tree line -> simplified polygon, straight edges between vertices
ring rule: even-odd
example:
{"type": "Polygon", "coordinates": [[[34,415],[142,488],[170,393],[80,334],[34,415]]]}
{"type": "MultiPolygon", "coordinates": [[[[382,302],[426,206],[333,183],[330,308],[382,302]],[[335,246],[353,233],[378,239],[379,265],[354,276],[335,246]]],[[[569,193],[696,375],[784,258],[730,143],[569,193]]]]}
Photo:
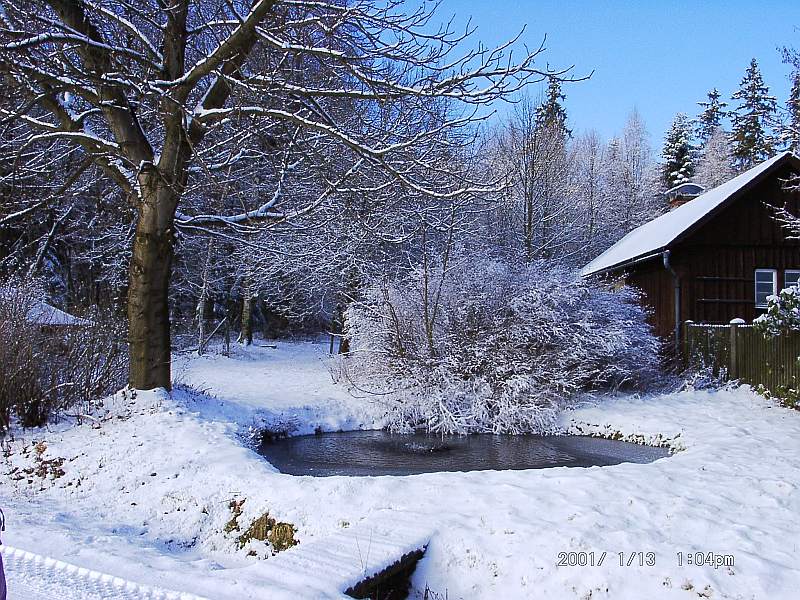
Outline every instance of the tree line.
{"type": "MultiPolygon", "coordinates": [[[[85,301],[102,296],[126,306],[131,385],[137,388],[170,387],[172,294],[177,258],[189,272],[205,259],[210,274],[215,251],[225,253],[227,270],[234,269],[246,309],[253,296],[254,279],[274,269],[297,285],[297,258],[322,253],[345,279],[354,277],[342,251],[379,253],[381,237],[401,246],[412,235],[438,226],[440,204],[451,205],[495,187],[481,172],[469,170],[473,125],[482,119],[480,107],[514,94],[528,83],[559,75],[535,64],[541,49],[512,60],[506,45],[500,47],[468,46],[472,30],[428,29],[435,7],[427,2],[408,12],[399,0],[378,4],[365,0],[144,1],[4,0],[0,5],[0,71],[3,77],[1,150],[3,263],[36,273],[62,269],[68,273],[57,283],[85,301]],[[212,247],[196,242],[204,234],[219,242],[212,247]],[[190,254],[175,255],[179,244],[190,254]]],[[[187,272],[182,279],[191,287],[203,276],[187,272]]]]}
{"type": "Polygon", "coordinates": [[[681,112],[676,115],[665,137],[662,153],[663,163],[661,175],[662,186],[666,189],[691,181],[699,183],[708,189],[715,187],[773,155],[782,148],[796,152],[800,147],[800,69],[795,51],[785,47],[783,54],[785,62],[792,66],[790,95],[782,105],[771,95],[761,73],[757,60],[753,58],[748,66],[737,90],[730,96],[731,104],[725,101],[721,92],[716,88],[709,90],[706,100],[697,103],[703,109],[693,120],[681,112]]]}
{"type": "MultiPolygon", "coordinates": [[[[641,116],[633,110],[620,134],[605,142],[595,131],[573,132],[567,110],[565,85],[581,77],[540,65],[543,48],[513,56],[514,40],[493,49],[473,42],[473,29],[432,28],[437,6],[426,2],[411,10],[398,0],[377,4],[368,0],[165,0],[91,2],[87,0],[0,0],[0,277],[38,278],[46,284],[50,297],[66,307],[106,306],[126,323],[133,388],[170,387],[170,356],[176,345],[190,345],[202,353],[212,335],[236,329],[240,343],[250,343],[258,327],[266,336],[301,330],[347,333],[353,309],[413,275],[419,295],[416,315],[429,353],[435,353],[446,280],[474,256],[502,261],[513,273],[549,273],[548,269],[524,267],[545,261],[574,270],[635,228],[665,210],[663,173],[641,116]],[[506,116],[492,120],[488,108],[505,99],[515,103],[506,116]]],[[[727,153],[732,137],[721,131],[726,109],[717,92],[703,107],[699,128],[684,118],[674,143],[704,173],[692,140],[701,137],[703,161],[727,153]]],[[[741,102],[765,102],[755,62],[741,102]]],[[[740,126],[770,123],[760,107],[755,119],[742,109],[740,126]]],[[[742,161],[723,173],[714,165],[704,182],[727,177],[746,165],[742,161]]],[[[754,161],[771,147],[748,136],[754,161]]],[[[696,176],[681,163],[674,177],[696,176]]],[[[797,133],[795,112],[786,129],[797,133]]]]}

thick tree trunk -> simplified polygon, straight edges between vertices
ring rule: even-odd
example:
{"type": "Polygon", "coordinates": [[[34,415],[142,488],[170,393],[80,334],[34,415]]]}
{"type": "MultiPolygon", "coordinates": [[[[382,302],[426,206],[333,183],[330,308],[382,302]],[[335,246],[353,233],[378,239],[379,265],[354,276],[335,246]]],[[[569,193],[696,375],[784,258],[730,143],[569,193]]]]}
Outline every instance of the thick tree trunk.
{"type": "Polygon", "coordinates": [[[159,193],[169,193],[156,189],[147,194],[139,212],[129,272],[130,285],[128,295],[129,343],[130,360],[129,383],[135,389],[147,390],[160,387],[171,390],[170,347],[170,325],[168,297],[174,246],[172,226],[173,199],[158,198],[159,193]]]}

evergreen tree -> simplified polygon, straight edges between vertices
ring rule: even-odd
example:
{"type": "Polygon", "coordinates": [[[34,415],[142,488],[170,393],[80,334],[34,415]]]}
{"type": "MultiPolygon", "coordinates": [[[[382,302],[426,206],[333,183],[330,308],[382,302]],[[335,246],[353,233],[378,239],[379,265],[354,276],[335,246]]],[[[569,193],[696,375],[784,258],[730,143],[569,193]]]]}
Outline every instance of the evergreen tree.
{"type": "Polygon", "coordinates": [[[694,149],[691,143],[691,133],[689,120],[685,114],[678,112],[666,137],[662,155],[664,162],[662,169],[662,181],[665,189],[669,189],[677,185],[691,181],[694,174],[694,149]]]}
{"type": "Polygon", "coordinates": [[[769,89],[764,83],[755,57],[751,62],[737,92],[731,97],[741,103],[732,113],[734,156],[737,167],[742,170],[749,168],[774,154],[775,139],[769,129],[769,123],[773,121],[776,115],[777,103],[775,98],[769,95],[769,89]]]}
{"type": "Polygon", "coordinates": [[[566,127],[567,115],[566,111],[562,103],[565,101],[566,97],[561,88],[561,82],[555,78],[550,78],[544,100],[537,109],[536,114],[536,119],[539,126],[548,128],[552,131],[563,134],[564,138],[571,136],[571,131],[566,127]]]}
{"type": "Polygon", "coordinates": [[[796,153],[800,150],[800,70],[794,72],[792,76],[792,85],[787,103],[788,121],[782,128],[781,142],[786,145],[788,149],[796,153]]]}
{"type": "Polygon", "coordinates": [[[708,100],[705,102],[697,102],[703,109],[697,120],[697,125],[696,134],[702,146],[706,144],[716,130],[721,127],[722,121],[728,113],[724,109],[729,105],[725,102],[721,101],[721,93],[715,88],[707,93],[708,100]]]}

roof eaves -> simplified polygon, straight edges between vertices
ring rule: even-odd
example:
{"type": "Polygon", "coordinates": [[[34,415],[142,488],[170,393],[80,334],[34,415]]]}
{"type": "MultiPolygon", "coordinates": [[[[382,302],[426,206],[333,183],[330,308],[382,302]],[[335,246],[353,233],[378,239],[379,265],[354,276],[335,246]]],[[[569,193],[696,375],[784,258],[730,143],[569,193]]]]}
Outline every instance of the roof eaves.
{"type": "Polygon", "coordinates": [[[581,273],[581,277],[584,278],[609,274],[613,272],[621,270],[627,267],[642,263],[662,255],[667,248],[663,247],[646,253],[610,266],[601,268],[592,272],[581,273]]]}

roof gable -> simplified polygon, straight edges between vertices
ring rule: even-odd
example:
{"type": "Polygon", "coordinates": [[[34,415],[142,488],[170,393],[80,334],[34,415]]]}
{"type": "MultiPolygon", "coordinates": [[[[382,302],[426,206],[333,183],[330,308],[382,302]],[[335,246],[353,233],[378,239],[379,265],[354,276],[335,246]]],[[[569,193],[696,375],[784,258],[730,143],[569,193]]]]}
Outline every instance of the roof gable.
{"type": "Polygon", "coordinates": [[[667,249],[669,245],[685,236],[729,203],[754,186],[787,161],[791,161],[800,168],[800,159],[787,151],[761,163],[727,182],[668,212],[644,224],[630,232],[615,244],[585,266],[580,272],[583,277],[615,269],[625,264],[652,257],[667,249]]]}

